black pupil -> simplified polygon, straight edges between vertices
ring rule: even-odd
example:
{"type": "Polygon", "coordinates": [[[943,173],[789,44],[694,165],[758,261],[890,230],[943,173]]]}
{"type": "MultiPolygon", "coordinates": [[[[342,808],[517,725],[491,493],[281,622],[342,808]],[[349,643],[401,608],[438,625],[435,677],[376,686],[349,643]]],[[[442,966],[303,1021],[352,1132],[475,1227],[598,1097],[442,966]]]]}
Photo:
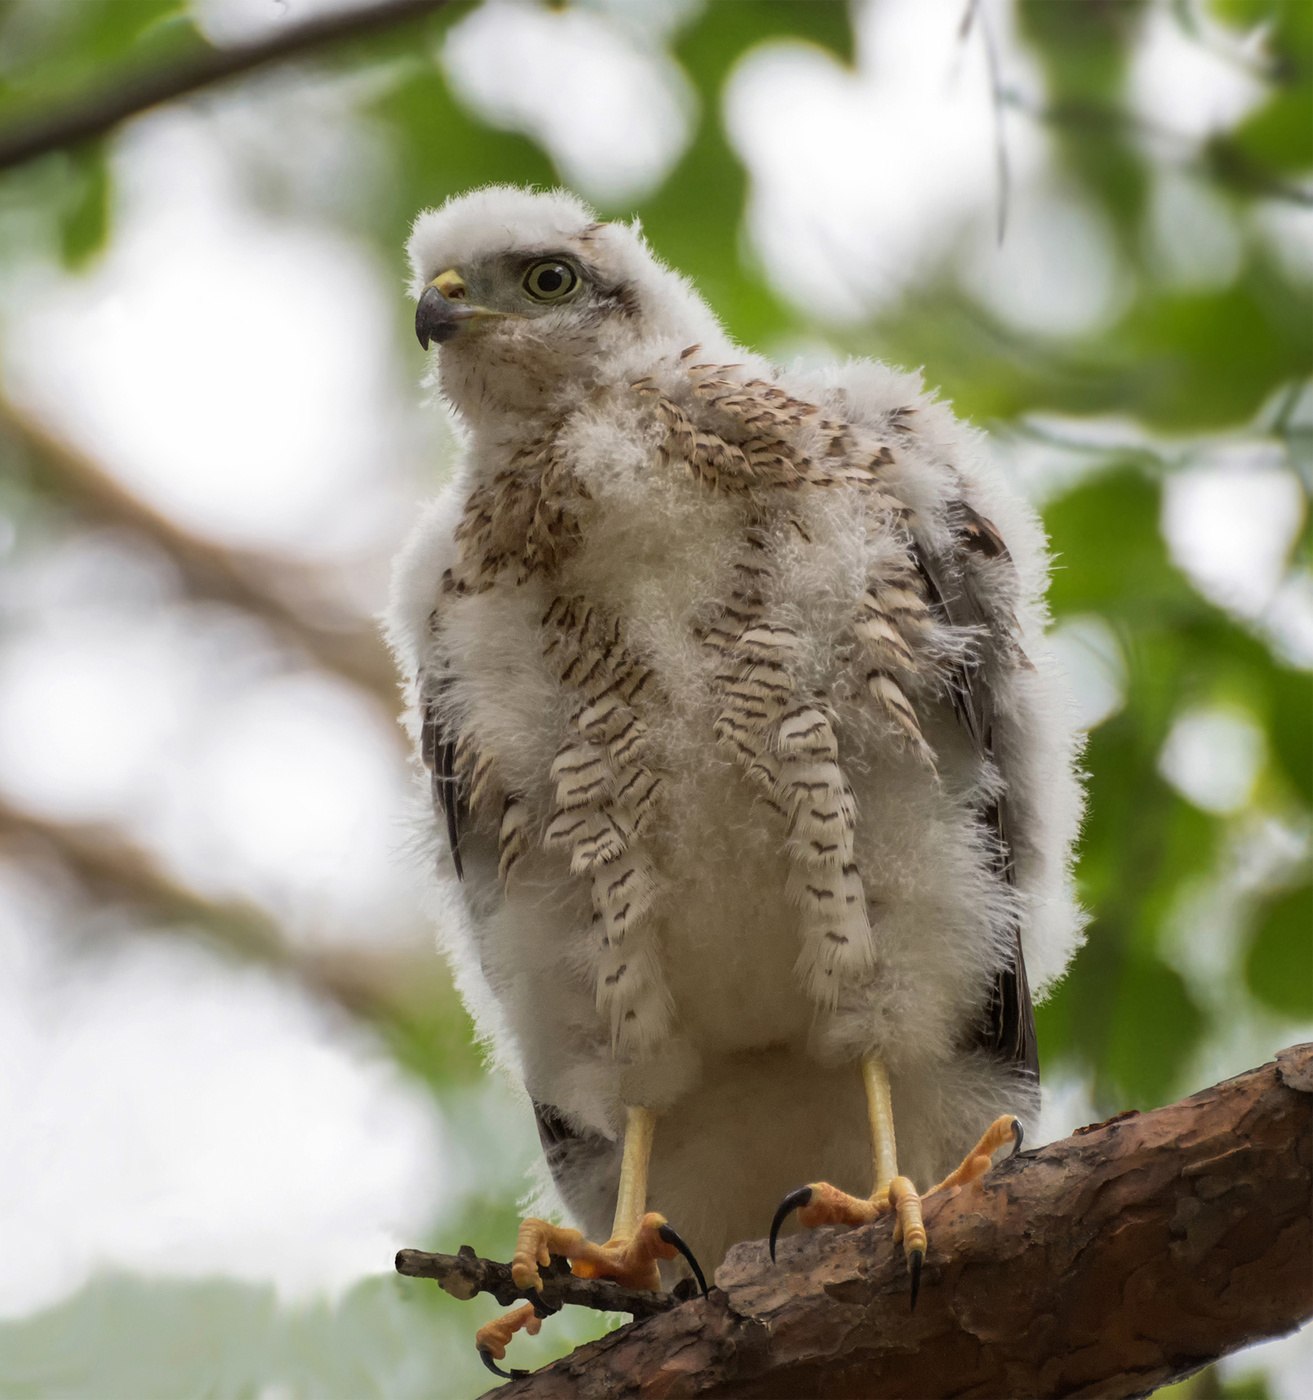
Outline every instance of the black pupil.
{"type": "Polygon", "coordinates": [[[564,287],[566,280],[565,270],[557,266],[540,269],[535,276],[536,289],[542,294],[552,294],[558,292],[564,287]]]}

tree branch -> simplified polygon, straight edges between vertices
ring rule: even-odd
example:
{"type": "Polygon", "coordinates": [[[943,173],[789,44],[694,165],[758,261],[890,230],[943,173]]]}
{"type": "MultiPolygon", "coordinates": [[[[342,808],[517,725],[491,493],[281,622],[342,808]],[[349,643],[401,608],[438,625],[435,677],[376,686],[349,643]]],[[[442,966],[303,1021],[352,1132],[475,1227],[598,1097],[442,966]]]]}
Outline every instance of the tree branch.
{"type": "Polygon", "coordinates": [[[762,1241],[736,1245],[718,1271],[713,1293],[611,1334],[498,1393],[499,1400],[620,1400],[630,1397],[843,1397],[1097,1395],[1103,1400],[1143,1395],[1240,1347],[1293,1330],[1313,1316],[1313,1044],[1285,1050],[1273,1062],[1155,1112],[1125,1114],[997,1166],[981,1185],[927,1199],[925,1215],[930,1241],[918,1310],[910,1314],[905,1270],[886,1221],[848,1232],[820,1230],[784,1241],[778,1268],[771,1265],[762,1241]]]}
{"type": "Polygon", "coordinates": [[[291,26],[265,40],[226,48],[204,48],[156,69],[115,76],[108,84],[53,111],[14,121],[0,132],[0,171],[48,153],[100,137],[126,120],[150,108],[196,92],[238,76],[347,41],[366,37],[419,20],[451,4],[454,0],[386,0],[291,26]]]}
{"type": "MultiPolygon", "coordinates": [[[[471,1246],[463,1245],[455,1256],[403,1248],[396,1256],[395,1269],[404,1276],[434,1279],[444,1291],[464,1301],[483,1293],[489,1294],[506,1307],[531,1299],[531,1293],[518,1287],[512,1278],[510,1265],[479,1258],[471,1246]]],[[[627,1289],[609,1281],[574,1277],[565,1261],[554,1257],[550,1269],[543,1271],[543,1297],[551,1305],[569,1304],[606,1312],[626,1312],[641,1320],[674,1307],[679,1299],[669,1293],[627,1289]]]]}

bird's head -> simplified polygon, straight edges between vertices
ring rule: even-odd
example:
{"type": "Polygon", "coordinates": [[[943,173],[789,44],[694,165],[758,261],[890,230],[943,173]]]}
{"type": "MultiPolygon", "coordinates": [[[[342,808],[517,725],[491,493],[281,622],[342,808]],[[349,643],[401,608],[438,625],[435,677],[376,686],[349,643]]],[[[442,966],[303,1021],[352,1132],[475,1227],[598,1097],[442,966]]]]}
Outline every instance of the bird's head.
{"type": "Polygon", "coordinates": [[[416,304],[415,330],[423,348],[439,347],[439,380],[446,396],[468,417],[477,418],[484,412],[550,406],[606,378],[640,346],[659,351],[661,341],[682,344],[722,337],[716,322],[689,283],[656,260],[635,225],[601,222],[578,198],[563,192],[540,193],[506,186],[493,186],[455,197],[417,217],[408,245],[416,304]]]}

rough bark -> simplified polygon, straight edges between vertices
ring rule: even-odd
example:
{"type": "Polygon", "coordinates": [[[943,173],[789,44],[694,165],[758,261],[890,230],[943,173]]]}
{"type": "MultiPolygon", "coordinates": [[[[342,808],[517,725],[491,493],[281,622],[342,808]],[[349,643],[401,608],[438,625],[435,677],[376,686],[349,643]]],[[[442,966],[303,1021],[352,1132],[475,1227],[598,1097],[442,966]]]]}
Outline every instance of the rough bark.
{"type": "Polygon", "coordinates": [[[846,1232],[823,1230],[783,1240],[776,1268],[761,1241],[735,1246],[719,1269],[713,1293],[625,1327],[498,1393],[499,1400],[618,1400],[630,1397],[959,1397],[1141,1396],[1239,1347],[1293,1330],[1313,1315],[1313,1044],[1285,1050],[1271,1063],[1154,1112],[1125,1114],[997,1166],[981,1184],[926,1201],[930,1246],[917,1311],[909,1312],[906,1276],[886,1222],[846,1232]]]}

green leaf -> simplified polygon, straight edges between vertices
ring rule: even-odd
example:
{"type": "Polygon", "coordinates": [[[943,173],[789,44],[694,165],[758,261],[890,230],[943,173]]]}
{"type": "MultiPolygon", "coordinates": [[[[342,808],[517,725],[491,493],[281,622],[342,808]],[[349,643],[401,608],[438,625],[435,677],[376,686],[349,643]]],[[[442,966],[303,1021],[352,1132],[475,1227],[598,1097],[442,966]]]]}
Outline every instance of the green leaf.
{"type": "Polygon", "coordinates": [[[1057,991],[1036,1013],[1041,1062],[1047,1072],[1057,1063],[1073,1067],[1091,1079],[1098,1112],[1154,1107],[1171,1101],[1188,1088],[1183,1076],[1207,1030],[1207,1022],[1180,974],[1160,959],[1148,954],[1128,955],[1107,922],[1096,919],[1087,944],[1057,991]]]}
{"type": "Polygon", "coordinates": [[[80,24],[77,45],[84,53],[102,60],[116,59],[134,45],[144,34],[162,21],[187,14],[188,6],[178,0],[82,0],[78,7],[80,24]]]}
{"type": "MultiPolygon", "coordinates": [[[[1202,1388],[1198,1393],[1198,1400],[1273,1400],[1273,1393],[1267,1376],[1260,1371],[1245,1375],[1235,1376],[1221,1380],[1216,1389],[1211,1392],[1202,1388]]],[[[1211,1367],[1202,1374],[1207,1375],[1217,1368],[1211,1367]]],[[[1257,1365],[1262,1364],[1256,1360],[1250,1364],[1257,1365]]]]}
{"type": "Polygon", "coordinates": [[[1056,615],[1097,612],[1121,623],[1158,630],[1205,606],[1170,560],[1159,527],[1161,495],[1158,483],[1136,468],[1114,467],[1055,500],[1044,512],[1056,561],[1048,597],[1056,615]]]}
{"type": "MultiPolygon", "coordinates": [[[[0,1323],[0,1392],[9,1400],[39,1400],[52,1394],[73,1400],[125,1397],[142,1400],[245,1400],[265,1393],[316,1397],[320,1400],[356,1400],[364,1395],[387,1400],[471,1400],[485,1392],[488,1379],[473,1346],[473,1329],[500,1310],[492,1298],[464,1304],[440,1292],[435,1282],[392,1277],[390,1256],[379,1259],[379,1276],[358,1283],[342,1299],[280,1303],[272,1287],[222,1279],[190,1281],[101,1274],[59,1305],[20,1320],[0,1323]]],[[[519,1346],[517,1356],[532,1366],[570,1349],[580,1332],[577,1319],[567,1316],[545,1339],[519,1346]]]]}
{"type": "Polygon", "coordinates": [[[1111,5],[1055,4],[1050,0],[1023,0],[1018,15],[1022,35],[1034,48],[1045,66],[1053,94],[1062,100],[1111,98],[1119,91],[1146,6],[1143,0],[1122,0],[1111,5]]]}
{"type": "Polygon", "coordinates": [[[396,198],[376,215],[376,225],[389,250],[400,249],[418,207],[441,203],[445,198],[475,186],[496,182],[549,185],[559,184],[559,177],[545,153],[533,142],[518,133],[494,129],[479,122],[455,99],[438,69],[427,61],[417,64],[367,110],[387,127],[389,148],[398,165],[397,178],[390,183],[396,198]]]}
{"type": "Polygon", "coordinates": [[[1153,1393],[1156,1400],[1273,1400],[1266,1380],[1261,1374],[1224,1377],[1217,1365],[1213,1363],[1183,1381],[1157,1389],[1153,1393]]]}
{"type": "Polygon", "coordinates": [[[1140,367],[1134,397],[1125,407],[1155,427],[1191,432],[1249,422],[1280,384],[1308,375],[1311,348],[1307,292],[1292,286],[1281,271],[1270,263],[1255,260],[1235,283],[1219,291],[1165,294],[1143,297],[1117,332],[1118,351],[1140,367]]]}
{"type": "Polygon", "coordinates": [[[1243,187],[1250,186],[1258,193],[1276,192],[1277,176],[1286,173],[1302,177],[1313,163],[1313,91],[1303,88],[1280,93],[1244,122],[1230,137],[1216,139],[1205,154],[1220,174],[1232,178],[1243,187]]]}
{"type": "Polygon", "coordinates": [[[1106,5],[1055,3],[1050,0],[1025,0],[1018,10],[1021,30],[1045,69],[1049,92],[1050,130],[1062,146],[1066,167],[1098,198],[1125,250],[1131,252],[1147,189],[1144,159],[1131,138],[1131,127],[1122,117],[1122,96],[1126,75],[1147,6],[1140,0],[1124,0],[1106,5]]]}
{"type": "Polygon", "coordinates": [[[81,150],[69,157],[73,176],[73,194],[59,222],[60,256],[66,268],[77,270],[105,245],[109,230],[110,179],[103,147],[97,144],[81,150]]]}
{"type": "Polygon", "coordinates": [[[1273,664],[1267,677],[1266,692],[1269,742],[1285,777],[1306,806],[1313,806],[1313,720],[1313,680],[1308,673],[1273,664]]]}
{"type": "Polygon", "coordinates": [[[763,38],[777,26],[780,34],[789,33],[824,48],[847,66],[855,61],[855,38],[849,0],[764,0],[758,7],[757,23],[763,38]]]}
{"type": "Polygon", "coordinates": [[[1179,973],[1157,960],[1135,959],[1124,970],[1119,994],[1112,1008],[1112,1019],[1102,1077],[1119,1099],[1134,1107],[1151,1107],[1172,1100],[1182,1088],[1182,1075],[1204,1031],[1204,1018],[1179,973]]]}
{"type": "Polygon", "coordinates": [[[855,39],[848,0],[734,0],[734,4],[710,3],[681,37],[676,51],[697,84],[705,77],[723,78],[734,62],[753,46],[773,40],[795,39],[819,45],[848,65],[855,57],[855,39]]]}
{"type": "Polygon", "coordinates": [[[760,270],[744,263],[737,234],[748,195],[748,177],[725,134],[721,102],[724,86],[734,66],[749,49],[769,40],[796,39],[817,44],[847,63],[853,55],[853,38],[848,6],[840,0],[744,0],[731,4],[710,4],[679,38],[674,51],[699,97],[700,117],[690,146],[662,188],[638,206],[645,230],[662,257],[691,276],[734,336],[759,349],[796,324],[796,318],[775,296],[760,270]]]}
{"type": "Polygon", "coordinates": [[[478,1080],[485,1070],[472,1021],[450,982],[426,977],[418,994],[377,1023],[377,1028],[399,1063],[429,1084],[439,1095],[456,1086],[478,1080]]]}
{"type": "Polygon", "coordinates": [[[76,3],[47,5],[42,24],[17,28],[23,42],[21,66],[14,69],[3,96],[4,111],[44,110],[111,82],[113,73],[163,59],[185,47],[199,47],[202,42],[183,0],[80,0],[76,3]]]}
{"type": "Polygon", "coordinates": [[[1126,663],[1125,709],[1091,734],[1087,754],[1089,813],[1078,866],[1081,889],[1094,915],[1088,941],[1053,1001],[1037,1013],[1044,1062],[1063,1061],[1092,1075],[1102,1108],[1152,1105],[1190,1087],[1179,1080],[1192,1049],[1209,1030],[1204,1014],[1167,958],[1163,940],[1183,892],[1214,869],[1223,823],[1181,798],[1156,770],[1162,745],[1180,711],[1197,703],[1237,703],[1265,722],[1278,772],[1293,776],[1310,755],[1308,678],[1278,664],[1267,647],[1198,595],[1170,562],[1159,528],[1160,492],[1157,481],[1139,469],[1121,468],[1087,481],[1051,505],[1045,514],[1058,558],[1051,592],[1057,614],[1095,612],[1116,628],[1126,663]]]}
{"type": "Polygon", "coordinates": [[[1246,982],[1252,993],[1270,1009],[1292,1017],[1304,1019],[1313,1018],[1313,885],[1304,885],[1274,897],[1262,912],[1260,925],[1250,945],[1245,964],[1246,982]]]}
{"type": "Polygon", "coordinates": [[[1202,698],[1245,706],[1264,729],[1270,759],[1268,779],[1283,789],[1273,799],[1278,806],[1293,800],[1307,807],[1313,804],[1313,675],[1279,662],[1267,645],[1219,612],[1198,618],[1191,639],[1198,652],[1198,665],[1211,673],[1211,692],[1202,698]]]}
{"type": "Polygon", "coordinates": [[[1272,77],[1270,98],[1244,119],[1225,144],[1253,164],[1255,174],[1262,176],[1264,166],[1267,171],[1305,175],[1313,164],[1313,7],[1304,0],[1274,0],[1258,6],[1251,0],[1236,0],[1222,8],[1225,16],[1238,26],[1237,43],[1261,25],[1265,30],[1263,49],[1269,57],[1272,77]]]}
{"type": "Polygon", "coordinates": [[[1204,1018],[1168,961],[1163,941],[1182,890],[1213,869],[1221,828],[1217,820],[1181,798],[1157,772],[1157,759],[1165,733],[1179,706],[1179,655],[1160,664],[1152,647],[1145,665],[1129,669],[1127,708],[1092,733],[1087,755],[1089,814],[1081,846],[1078,876],[1081,893],[1093,916],[1086,941],[1053,1001],[1037,1013],[1043,1062],[1062,1061],[1093,1077],[1099,1106],[1108,1109],[1156,1104],[1188,1087],[1176,1079],[1204,1030],[1204,1018]],[[1142,1009],[1159,997],[1165,998],[1167,1020],[1179,1042],[1170,1056],[1155,1046],[1150,1055],[1142,1043],[1149,1033],[1126,1019],[1128,1006],[1142,1009]]]}

